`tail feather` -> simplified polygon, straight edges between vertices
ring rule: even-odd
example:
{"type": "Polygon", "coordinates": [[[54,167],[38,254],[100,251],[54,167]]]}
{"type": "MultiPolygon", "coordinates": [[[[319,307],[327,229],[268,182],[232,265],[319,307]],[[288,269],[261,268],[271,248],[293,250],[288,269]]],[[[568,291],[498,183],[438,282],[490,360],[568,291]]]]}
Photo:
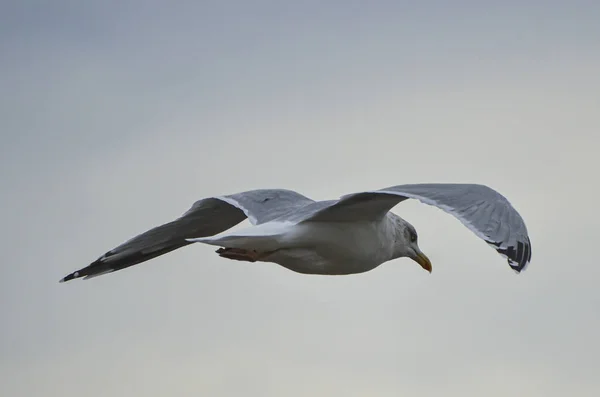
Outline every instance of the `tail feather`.
{"type": "Polygon", "coordinates": [[[256,226],[252,226],[248,228],[215,236],[198,238],[187,239],[188,242],[198,242],[206,244],[228,248],[234,248],[263,251],[272,251],[279,248],[282,242],[282,238],[288,230],[289,224],[285,223],[276,223],[272,222],[256,226]]]}

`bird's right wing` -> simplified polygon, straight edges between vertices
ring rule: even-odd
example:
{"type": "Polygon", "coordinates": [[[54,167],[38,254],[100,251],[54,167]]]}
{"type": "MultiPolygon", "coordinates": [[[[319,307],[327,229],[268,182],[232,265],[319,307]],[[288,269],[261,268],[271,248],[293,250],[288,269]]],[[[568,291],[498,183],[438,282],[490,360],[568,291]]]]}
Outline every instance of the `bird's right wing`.
{"type": "Polygon", "coordinates": [[[474,233],[507,259],[511,268],[518,272],[522,271],[531,261],[531,242],[524,221],[518,212],[503,195],[487,186],[475,184],[433,184],[417,184],[393,186],[375,191],[360,192],[344,196],[339,200],[305,207],[300,213],[302,222],[352,221],[378,218],[383,216],[397,204],[408,199],[415,199],[423,203],[439,208],[455,217],[474,233]]]}
{"type": "Polygon", "coordinates": [[[175,220],[151,229],[134,237],[106,253],[89,265],[64,277],[61,282],[83,277],[89,278],[116,271],[138,264],[190,244],[186,239],[210,236],[223,232],[248,218],[252,224],[259,224],[267,222],[314,201],[294,191],[279,189],[258,189],[225,196],[206,198],[195,202],[191,208],[180,217],[175,220]]]}

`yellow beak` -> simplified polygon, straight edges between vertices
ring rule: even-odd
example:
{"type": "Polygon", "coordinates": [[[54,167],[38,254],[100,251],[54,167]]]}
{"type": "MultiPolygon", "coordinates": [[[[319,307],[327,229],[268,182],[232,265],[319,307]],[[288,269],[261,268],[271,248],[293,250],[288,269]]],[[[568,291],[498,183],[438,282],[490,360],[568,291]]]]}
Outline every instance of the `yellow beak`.
{"type": "Polygon", "coordinates": [[[424,269],[428,271],[430,274],[432,271],[432,266],[431,262],[427,256],[421,252],[419,252],[416,257],[412,258],[415,261],[424,269]]]}

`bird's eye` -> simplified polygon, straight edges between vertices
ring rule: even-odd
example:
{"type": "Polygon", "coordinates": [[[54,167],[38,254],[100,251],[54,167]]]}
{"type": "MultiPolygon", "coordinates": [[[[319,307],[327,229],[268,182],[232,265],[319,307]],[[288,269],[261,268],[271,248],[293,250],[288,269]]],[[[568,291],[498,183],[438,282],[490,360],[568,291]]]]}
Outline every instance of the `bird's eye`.
{"type": "Polygon", "coordinates": [[[411,242],[414,242],[412,243],[416,242],[417,238],[417,235],[413,233],[411,233],[410,238],[411,242]]]}

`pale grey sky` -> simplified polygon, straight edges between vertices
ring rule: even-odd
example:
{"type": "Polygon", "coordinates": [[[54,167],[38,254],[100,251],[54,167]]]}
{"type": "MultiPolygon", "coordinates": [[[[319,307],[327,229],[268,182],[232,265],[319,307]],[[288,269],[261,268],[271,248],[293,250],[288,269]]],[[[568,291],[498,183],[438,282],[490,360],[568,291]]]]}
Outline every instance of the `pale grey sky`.
{"type": "Polygon", "coordinates": [[[386,1],[262,1],[200,2],[39,0],[0,5],[0,120],[1,234],[3,258],[0,273],[0,396],[332,396],[468,396],[599,396],[599,269],[596,255],[600,112],[600,4],[593,1],[422,2],[386,1]],[[197,198],[263,187],[291,188],[315,199],[334,198],[353,191],[417,182],[483,182],[505,194],[526,220],[533,245],[532,264],[523,274],[515,275],[503,259],[448,214],[415,202],[403,202],[393,210],[417,227],[421,247],[434,263],[431,276],[407,258],[390,262],[366,274],[341,277],[302,276],[271,264],[249,264],[219,259],[211,247],[194,245],[120,272],[83,282],[57,283],[62,276],[85,265],[128,238],[182,214],[197,198]]]}

